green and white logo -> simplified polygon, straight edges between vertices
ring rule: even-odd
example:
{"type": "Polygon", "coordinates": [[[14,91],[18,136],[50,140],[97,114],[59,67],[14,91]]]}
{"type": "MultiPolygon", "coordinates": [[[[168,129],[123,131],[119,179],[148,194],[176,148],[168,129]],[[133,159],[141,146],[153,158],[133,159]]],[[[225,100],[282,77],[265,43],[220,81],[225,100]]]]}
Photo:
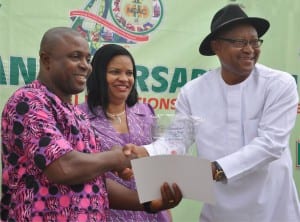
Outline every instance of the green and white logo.
{"type": "Polygon", "coordinates": [[[110,1],[102,0],[89,0],[81,10],[70,10],[70,17],[72,21],[72,28],[78,31],[89,41],[91,50],[92,53],[103,44],[108,43],[133,44],[149,41],[149,33],[155,30],[159,25],[163,17],[163,6],[161,0],[114,0],[110,1]]]}

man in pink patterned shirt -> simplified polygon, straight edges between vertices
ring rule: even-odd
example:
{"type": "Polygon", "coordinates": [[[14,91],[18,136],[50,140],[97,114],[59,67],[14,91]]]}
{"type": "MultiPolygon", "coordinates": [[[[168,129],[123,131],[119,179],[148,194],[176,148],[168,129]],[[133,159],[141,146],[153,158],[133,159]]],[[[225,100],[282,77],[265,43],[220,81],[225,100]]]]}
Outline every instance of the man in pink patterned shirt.
{"type": "Polygon", "coordinates": [[[43,221],[106,221],[105,211],[109,207],[120,209],[141,210],[155,212],[176,206],[181,200],[182,196],[178,187],[173,183],[173,192],[168,184],[164,184],[161,189],[162,199],[152,201],[145,210],[143,205],[139,203],[137,193],[118,184],[105,184],[104,172],[113,171],[119,172],[121,176],[125,169],[130,166],[130,161],[134,156],[125,155],[127,147],[117,148],[110,151],[102,151],[99,140],[95,135],[84,113],[70,103],[72,95],[82,92],[85,87],[86,80],[91,71],[90,55],[87,41],[77,32],[69,28],[57,27],[47,31],[42,39],[40,47],[40,70],[38,79],[16,91],[8,101],[3,110],[1,126],[2,144],[2,178],[1,221],[30,221],[34,222],[43,221]]]}

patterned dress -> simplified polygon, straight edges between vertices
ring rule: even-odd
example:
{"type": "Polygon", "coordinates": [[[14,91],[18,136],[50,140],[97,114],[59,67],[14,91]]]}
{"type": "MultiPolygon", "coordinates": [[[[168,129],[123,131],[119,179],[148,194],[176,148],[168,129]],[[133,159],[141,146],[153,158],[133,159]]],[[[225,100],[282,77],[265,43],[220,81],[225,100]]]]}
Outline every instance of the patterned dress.
{"type": "Polygon", "coordinates": [[[70,104],[64,103],[36,79],[34,82],[19,89],[13,95],[8,101],[2,113],[2,123],[1,127],[2,133],[2,184],[1,217],[1,221],[28,221],[32,222],[51,221],[78,221],[82,222],[87,221],[106,221],[106,211],[108,207],[108,199],[103,177],[100,176],[86,183],[71,186],[51,183],[43,173],[44,168],[60,157],[73,150],[86,153],[100,152],[101,150],[93,132],[86,117],[82,111],[70,104]]]}
{"type": "MultiPolygon", "coordinates": [[[[90,112],[86,103],[79,105],[82,110],[86,112],[96,133],[95,134],[100,137],[101,147],[106,150],[110,150],[111,146],[120,145],[122,146],[128,143],[132,143],[138,145],[149,144],[152,140],[152,136],[151,132],[154,121],[154,110],[147,104],[136,103],[133,107],[126,107],[126,115],[129,133],[123,134],[116,132],[111,123],[105,116],[101,107],[96,107],[96,116],[90,112]]],[[[168,212],[164,211],[156,214],[149,214],[143,211],[114,210],[110,209],[108,212],[107,220],[113,222],[166,222],[170,220],[168,212]]],[[[127,188],[136,190],[135,182],[134,179],[127,181],[120,178],[111,173],[107,173],[107,177],[112,179],[127,187],[127,188]]]]}

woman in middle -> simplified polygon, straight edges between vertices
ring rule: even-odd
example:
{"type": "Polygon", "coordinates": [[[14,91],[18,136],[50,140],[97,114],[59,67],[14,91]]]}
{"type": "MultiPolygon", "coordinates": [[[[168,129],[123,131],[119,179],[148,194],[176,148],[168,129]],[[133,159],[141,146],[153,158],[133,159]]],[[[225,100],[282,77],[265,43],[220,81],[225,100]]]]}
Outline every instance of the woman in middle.
{"type": "MultiPolygon", "coordinates": [[[[138,145],[148,144],[152,142],[151,130],[153,125],[154,117],[154,111],[150,104],[138,103],[138,95],[135,84],[136,78],[136,71],[135,62],[129,51],[120,45],[112,44],[107,44],[98,49],[94,55],[92,62],[92,72],[87,81],[87,102],[79,105],[88,116],[94,129],[96,134],[99,138],[101,145],[105,150],[109,150],[114,146],[118,145],[122,146],[126,144],[131,143],[138,145]]],[[[107,216],[108,221],[115,222],[123,221],[126,222],[171,222],[171,216],[169,211],[163,211],[158,213],[152,214],[141,211],[116,210],[110,209],[107,216]]],[[[135,182],[133,178],[129,180],[123,180],[112,173],[108,173],[106,178],[116,181],[130,189],[136,189],[135,182]]]]}

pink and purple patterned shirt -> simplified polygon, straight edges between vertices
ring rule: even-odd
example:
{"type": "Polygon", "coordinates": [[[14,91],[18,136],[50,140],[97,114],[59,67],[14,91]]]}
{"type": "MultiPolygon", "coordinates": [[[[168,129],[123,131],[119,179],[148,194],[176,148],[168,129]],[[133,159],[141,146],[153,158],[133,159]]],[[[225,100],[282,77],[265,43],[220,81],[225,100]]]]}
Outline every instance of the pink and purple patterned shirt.
{"type": "Polygon", "coordinates": [[[67,221],[71,222],[76,221],[106,221],[106,212],[108,208],[108,199],[104,181],[104,177],[100,176],[84,184],[70,185],[64,185],[51,183],[43,173],[44,168],[55,160],[73,150],[86,153],[102,152],[97,140],[84,113],[75,106],[63,102],[43,85],[37,79],[31,83],[17,90],[9,100],[3,110],[1,127],[2,145],[2,184],[1,217],[1,221],[29,221],[33,222],[50,221],[67,221]]]}

